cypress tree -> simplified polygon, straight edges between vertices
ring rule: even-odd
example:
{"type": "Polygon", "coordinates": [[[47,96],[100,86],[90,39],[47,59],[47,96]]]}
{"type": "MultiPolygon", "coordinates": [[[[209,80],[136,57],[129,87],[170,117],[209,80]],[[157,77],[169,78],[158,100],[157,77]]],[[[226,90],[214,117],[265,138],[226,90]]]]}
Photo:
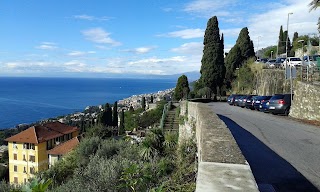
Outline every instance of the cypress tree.
{"type": "Polygon", "coordinates": [[[105,110],[101,113],[100,114],[98,119],[100,120],[98,122],[103,125],[106,125],[107,121],[107,116],[106,109],[103,109],[105,110]]]}
{"type": "Polygon", "coordinates": [[[298,39],[299,35],[298,37],[298,32],[294,32],[293,41],[294,42],[298,39]]]}
{"type": "Polygon", "coordinates": [[[108,126],[112,126],[112,109],[109,103],[107,103],[105,109],[105,114],[106,118],[105,125],[108,126]]]}
{"type": "Polygon", "coordinates": [[[117,105],[117,101],[116,101],[113,106],[112,125],[114,126],[118,126],[118,110],[117,112],[118,108],[117,105]]]}
{"type": "Polygon", "coordinates": [[[234,78],[234,71],[241,66],[242,62],[243,62],[242,60],[241,51],[238,45],[237,44],[233,47],[232,47],[225,59],[226,71],[226,78],[229,82],[230,81],[234,78]]]}
{"type": "Polygon", "coordinates": [[[218,21],[216,15],[208,20],[207,26],[204,37],[204,43],[203,56],[201,62],[202,63],[200,73],[201,73],[200,82],[202,88],[207,87],[211,89],[215,95],[217,92],[217,86],[221,87],[223,82],[224,76],[224,61],[223,50],[222,39],[220,39],[220,34],[218,25],[218,21]]]}
{"type": "Polygon", "coordinates": [[[282,54],[285,53],[285,47],[286,37],[284,35],[283,29],[282,25],[281,25],[279,33],[278,46],[278,54],[282,54]]]}
{"type": "Polygon", "coordinates": [[[175,100],[179,100],[182,99],[187,98],[188,95],[190,91],[189,85],[188,81],[187,76],[183,75],[179,77],[175,88],[174,95],[175,100]]]}
{"type": "Polygon", "coordinates": [[[154,97],[153,99],[153,95],[151,95],[150,102],[151,103],[153,103],[154,97]]]}
{"type": "Polygon", "coordinates": [[[145,98],[146,97],[142,97],[141,103],[141,107],[142,107],[144,111],[146,106],[145,98]]]}
{"type": "Polygon", "coordinates": [[[233,46],[225,59],[226,73],[226,79],[229,83],[233,80],[234,76],[234,72],[236,68],[240,68],[244,62],[246,60],[250,58],[255,56],[254,48],[252,40],[250,39],[249,32],[247,26],[240,31],[238,38],[234,47],[233,46]]]}
{"type": "MultiPolygon", "coordinates": [[[[287,38],[288,38],[287,41],[287,48],[288,56],[290,56],[291,46],[291,42],[289,37],[287,37],[288,34],[286,30],[284,33],[284,37],[287,38]]],[[[284,44],[284,54],[286,51],[285,45],[286,43],[285,41],[284,44]]],[[[286,41],[286,39],[284,40],[286,41]]]]}
{"type": "Polygon", "coordinates": [[[242,61],[243,61],[255,56],[254,47],[253,48],[253,43],[250,38],[248,28],[246,27],[241,30],[237,40],[236,43],[239,47],[241,52],[242,57],[243,57],[242,61]]]}
{"type": "Polygon", "coordinates": [[[130,106],[129,108],[129,112],[132,112],[130,113],[134,112],[134,110],[133,106],[130,106]]]}
{"type": "Polygon", "coordinates": [[[125,117],[123,108],[120,113],[120,119],[118,131],[118,134],[121,135],[125,133],[124,121],[125,119],[124,120],[125,117]]]}

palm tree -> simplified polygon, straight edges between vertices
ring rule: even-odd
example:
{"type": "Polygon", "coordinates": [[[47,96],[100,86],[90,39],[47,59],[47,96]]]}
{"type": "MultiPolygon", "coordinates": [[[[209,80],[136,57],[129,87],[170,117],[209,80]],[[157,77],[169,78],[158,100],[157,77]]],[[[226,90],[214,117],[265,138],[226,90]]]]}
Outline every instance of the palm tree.
{"type": "Polygon", "coordinates": [[[310,12],[312,10],[316,10],[320,5],[320,0],[312,0],[309,4],[310,8],[310,12]]]}
{"type": "Polygon", "coordinates": [[[173,132],[167,132],[164,136],[165,139],[164,144],[167,148],[171,149],[175,148],[178,140],[178,136],[177,133],[173,132]]]}
{"type": "Polygon", "coordinates": [[[37,178],[33,178],[28,184],[24,186],[22,191],[29,192],[43,192],[47,191],[47,190],[49,186],[52,182],[52,180],[51,179],[45,180],[40,180],[37,178]]]}
{"type": "Polygon", "coordinates": [[[148,160],[155,156],[156,152],[156,150],[152,145],[152,141],[148,138],[146,138],[142,141],[141,145],[142,144],[141,146],[140,155],[144,160],[148,160]]]}
{"type": "MultiPolygon", "coordinates": [[[[320,0],[313,0],[309,3],[310,9],[310,11],[315,10],[319,7],[320,7],[320,0]]],[[[320,18],[319,16],[318,23],[318,30],[320,34],[320,18]]]]}
{"type": "Polygon", "coordinates": [[[163,133],[161,129],[151,129],[150,132],[148,132],[146,137],[142,142],[141,148],[140,155],[144,160],[148,160],[152,158],[158,154],[162,154],[163,150],[163,146],[164,138],[163,133]]]}

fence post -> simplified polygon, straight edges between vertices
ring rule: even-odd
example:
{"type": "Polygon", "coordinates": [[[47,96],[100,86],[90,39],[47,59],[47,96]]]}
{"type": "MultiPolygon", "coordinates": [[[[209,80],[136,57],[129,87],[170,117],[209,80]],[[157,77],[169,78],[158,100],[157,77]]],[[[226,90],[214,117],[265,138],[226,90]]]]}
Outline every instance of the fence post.
{"type": "Polygon", "coordinates": [[[309,66],[307,64],[307,83],[309,80],[309,66]]]}

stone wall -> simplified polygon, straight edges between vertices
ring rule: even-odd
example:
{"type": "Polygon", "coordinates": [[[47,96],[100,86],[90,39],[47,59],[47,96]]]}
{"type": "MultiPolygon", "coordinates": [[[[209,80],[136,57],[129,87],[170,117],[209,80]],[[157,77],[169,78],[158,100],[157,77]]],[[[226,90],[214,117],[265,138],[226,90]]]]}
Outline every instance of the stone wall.
{"type": "Polygon", "coordinates": [[[303,82],[297,81],[294,87],[294,93],[293,102],[290,111],[290,116],[301,119],[315,120],[320,121],[320,87],[319,85],[315,85],[309,84],[303,82]]]}
{"type": "Polygon", "coordinates": [[[180,116],[183,121],[179,126],[179,143],[180,143],[187,139],[196,139],[198,160],[198,170],[196,188],[196,192],[213,191],[219,191],[230,192],[235,190],[256,192],[258,189],[250,167],[247,163],[230,131],[222,120],[215,114],[207,104],[183,101],[184,102],[180,102],[180,116]]]}
{"type": "Polygon", "coordinates": [[[289,80],[285,80],[285,77],[284,70],[276,69],[265,69],[259,74],[255,74],[256,82],[256,93],[254,94],[263,95],[271,95],[285,93],[289,93],[290,91],[290,84],[289,80]]]}

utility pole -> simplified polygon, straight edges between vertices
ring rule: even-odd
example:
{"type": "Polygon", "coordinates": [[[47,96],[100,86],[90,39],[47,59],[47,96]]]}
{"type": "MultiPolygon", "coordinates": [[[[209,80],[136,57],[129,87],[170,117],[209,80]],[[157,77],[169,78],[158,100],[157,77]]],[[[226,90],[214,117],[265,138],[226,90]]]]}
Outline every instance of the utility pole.
{"type": "Polygon", "coordinates": [[[287,77],[287,70],[288,58],[287,60],[288,56],[288,43],[289,33],[288,29],[289,23],[289,15],[294,14],[292,13],[288,13],[287,22],[287,30],[286,45],[286,55],[285,70],[285,80],[287,77]]]}

